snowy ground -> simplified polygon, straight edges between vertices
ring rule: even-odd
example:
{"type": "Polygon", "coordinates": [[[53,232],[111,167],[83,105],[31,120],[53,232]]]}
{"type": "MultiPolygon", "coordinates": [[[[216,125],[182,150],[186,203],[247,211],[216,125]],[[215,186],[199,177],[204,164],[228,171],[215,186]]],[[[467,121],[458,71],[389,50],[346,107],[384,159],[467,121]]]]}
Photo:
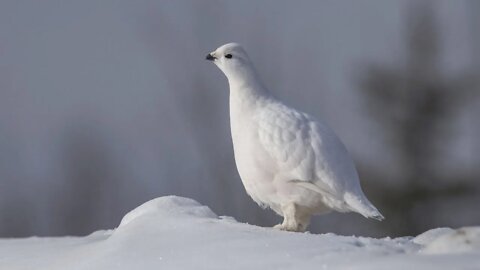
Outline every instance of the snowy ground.
{"type": "Polygon", "coordinates": [[[126,215],[117,229],[108,231],[99,231],[85,237],[38,238],[0,240],[0,270],[33,269],[116,269],[313,269],[480,269],[480,226],[454,230],[446,228],[431,230],[415,238],[377,239],[329,234],[317,235],[305,233],[291,233],[239,223],[229,217],[218,217],[208,208],[190,199],[171,196],[154,199],[144,204],[126,215]]]}

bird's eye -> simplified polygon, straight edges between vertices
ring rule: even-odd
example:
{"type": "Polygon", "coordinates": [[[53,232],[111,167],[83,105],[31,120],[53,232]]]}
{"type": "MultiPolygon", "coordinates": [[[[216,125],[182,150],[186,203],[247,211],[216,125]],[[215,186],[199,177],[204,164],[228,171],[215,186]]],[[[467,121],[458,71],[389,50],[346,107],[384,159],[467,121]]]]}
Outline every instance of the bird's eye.
{"type": "Polygon", "coordinates": [[[233,57],[232,54],[227,54],[226,53],[225,58],[231,59],[233,57]]]}

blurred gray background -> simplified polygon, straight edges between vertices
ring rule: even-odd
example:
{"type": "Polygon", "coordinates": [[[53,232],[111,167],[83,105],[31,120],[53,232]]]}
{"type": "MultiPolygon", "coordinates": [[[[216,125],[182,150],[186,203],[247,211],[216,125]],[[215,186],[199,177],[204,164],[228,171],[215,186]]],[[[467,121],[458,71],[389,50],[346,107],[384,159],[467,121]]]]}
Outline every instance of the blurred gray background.
{"type": "Polygon", "coordinates": [[[99,229],[114,228],[125,213],[149,199],[170,194],[191,197],[212,208],[217,214],[232,216],[240,221],[270,227],[282,220],[268,210],[262,210],[246,195],[235,167],[229,129],[227,81],[218,69],[203,59],[206,53],[227,42],[235,41],[245,45],[266,84],[278,97],[328,123],[343,140],[356,162],[365,192],[388,219],[381,223],[353,214],[332,214],[315,218],[310,231],[317,233],[330,232],[350,235],[385,236],[412,235],[434,227],[480,224],[480,156],[480,101],[478,76],[480,69],[480,1],[398,1],[368,0],[332,1],[230,1],[90,0],[78,1],[44,0],[2,0],[0,4],[0,237],[84,235],[99,229]]]}

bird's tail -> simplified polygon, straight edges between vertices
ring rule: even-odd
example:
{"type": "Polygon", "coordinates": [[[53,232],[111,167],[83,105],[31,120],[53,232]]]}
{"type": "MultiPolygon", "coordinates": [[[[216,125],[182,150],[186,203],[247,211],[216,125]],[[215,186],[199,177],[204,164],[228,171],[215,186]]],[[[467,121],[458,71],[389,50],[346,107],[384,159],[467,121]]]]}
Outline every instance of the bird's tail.
{"type": "Polygon", "coordinates": [[[385,219],[384,217],[370,201],[364,196],[360,196],[352,194],[347,192],[344,196],[344,199],[347,204],[351,210],[360,214],[367,218],[372,218],[380,221],[385,219]]]}

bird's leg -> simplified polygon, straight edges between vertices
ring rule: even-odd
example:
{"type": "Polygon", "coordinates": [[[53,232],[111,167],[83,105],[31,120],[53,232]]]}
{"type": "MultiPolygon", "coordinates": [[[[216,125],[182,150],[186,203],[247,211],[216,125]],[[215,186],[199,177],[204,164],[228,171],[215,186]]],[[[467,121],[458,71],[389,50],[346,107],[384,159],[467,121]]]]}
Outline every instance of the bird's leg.
{"type": "Polygon", "coordinates": [[[304,207],[299,206],[292,202],[282,206],[282,211],[284,218],[283,223],[277,225],[273,227],[277,229],[289,231],[304,232],[309,225],[311,216],[308,212],[304,207]]]}

